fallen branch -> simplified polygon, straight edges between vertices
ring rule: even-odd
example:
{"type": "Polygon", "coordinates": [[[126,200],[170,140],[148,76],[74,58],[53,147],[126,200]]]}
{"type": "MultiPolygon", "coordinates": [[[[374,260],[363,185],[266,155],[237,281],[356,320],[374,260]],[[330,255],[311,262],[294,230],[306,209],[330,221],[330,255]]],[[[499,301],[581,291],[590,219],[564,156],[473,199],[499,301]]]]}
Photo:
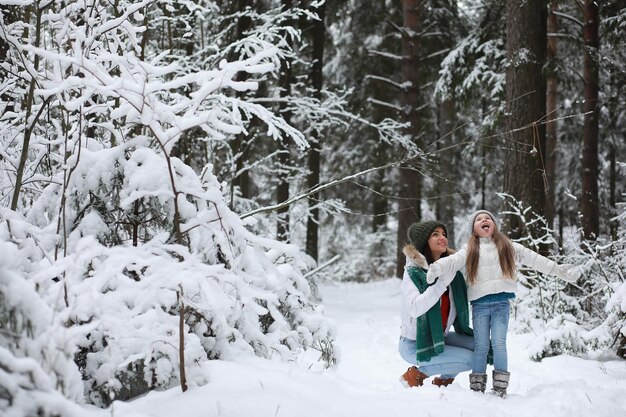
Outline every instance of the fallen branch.
{"type": "Polygon", "coordinates": [[[304,275],[304,278],[307,278],[325,268],[335,262],[341,258],[341,255],[336,255],[336,256],[314,269],[308,272],[304,275]]]}

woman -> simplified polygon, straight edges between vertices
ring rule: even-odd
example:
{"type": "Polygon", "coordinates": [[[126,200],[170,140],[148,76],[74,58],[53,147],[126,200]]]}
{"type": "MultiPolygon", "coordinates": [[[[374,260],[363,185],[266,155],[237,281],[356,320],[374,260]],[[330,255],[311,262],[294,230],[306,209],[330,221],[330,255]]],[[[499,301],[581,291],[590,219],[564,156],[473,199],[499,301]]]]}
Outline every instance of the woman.
{"type": "Polygon", "coordinates": [[[422,386],[425,379],[437,374],[432,383],[438,386],[446,386],[452,383],[458,373],[471,370],[474,343],[472,330],[469,326],[469,314],[466,285],[463,276],[460,272],[444,275],[433,285],[426,284],[426,275],[429,264],[452,253],[448,246],[446,225],[438,221],[428,221],[411,225],[408,231],[409,244],[403,250],[407,260],[401,286],[402,292],[402,304],[401,308],[402,322],[399,351],[404,360],[413,364],[399,379],[407,387],[422,386]],[[449,329],[454,326],[454,332],[449,329]]]}

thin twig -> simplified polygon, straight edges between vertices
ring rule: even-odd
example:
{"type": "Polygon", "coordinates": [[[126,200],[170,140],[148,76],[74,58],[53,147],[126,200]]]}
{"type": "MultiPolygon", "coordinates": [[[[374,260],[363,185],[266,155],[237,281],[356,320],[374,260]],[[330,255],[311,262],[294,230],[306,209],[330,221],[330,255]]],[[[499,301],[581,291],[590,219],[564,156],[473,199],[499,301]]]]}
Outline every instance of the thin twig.
{"type": "Polygon", "coordinates": [[[283,202],[274,205],[253,210],[243,214],[239,217],[242,219],[264,212],[273,211],[286,207],[300,200],[322,191],[352,180],[360,176],[380,170],[400,165],[400,164],[408,162],[416,158],[410,158],[403,160],[394,162],[362,171],[337,180],[334,180],[327,183],[316,186],[301,194],[294,196],[283,202]]]}

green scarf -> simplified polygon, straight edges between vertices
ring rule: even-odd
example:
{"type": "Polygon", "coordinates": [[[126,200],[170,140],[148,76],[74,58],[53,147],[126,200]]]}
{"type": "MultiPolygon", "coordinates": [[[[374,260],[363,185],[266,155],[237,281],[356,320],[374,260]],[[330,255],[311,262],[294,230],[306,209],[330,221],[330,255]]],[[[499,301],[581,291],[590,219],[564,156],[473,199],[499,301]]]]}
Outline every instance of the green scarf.
{"type": "MultiPolygon", "coordinates": [[[[444,336],[440,306],[440,300],[435,305],[424,314],[416,319],[417,330],[416,339],[416,353],[418,363],[429,360],[444,351],[444,336]]],[[[468,335],[473,336],[473,332],[469,324],[469,313],[466,284],[463,276],[461,272],[457,272],[455,277],[450,285],[454,304],[456,309],[457,316],[453,324],[455,332],[468,335]]],[[[426,269],[415,267],[409,267],[407,270],[411,279],[420,292],[423,293],[430,286],[426,281],[426,269]]]]}

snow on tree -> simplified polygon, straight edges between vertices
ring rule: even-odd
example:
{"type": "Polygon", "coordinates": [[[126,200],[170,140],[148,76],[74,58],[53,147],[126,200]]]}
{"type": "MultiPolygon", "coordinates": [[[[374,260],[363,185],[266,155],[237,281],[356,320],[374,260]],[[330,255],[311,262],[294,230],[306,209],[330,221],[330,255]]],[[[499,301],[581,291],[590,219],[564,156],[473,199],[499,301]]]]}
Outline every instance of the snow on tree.
{"type": "Polygon", "coordinates": [[[73,360],[73,356],[77,349],[74,342],[78,329],[67,328],[55,318],[55,311],[44,302],[33,280],[28,279],[35,271],[50,265],[50,260],[46,255],[45,246],[50,247],[51,240],[46,241],[37,227],[30,224],[19,214],[4,208],[0,211],[0,301],[0,409],[7,411],[7,416],[36,415],[48,416],[57,415],[80,416],[78,407],[74,403],[82,403],[83,393],[80,373],[73,360]]]}
{"type": "MultiPolygon", "coordinates": [[[[515,313],[518,318],[515,331],[530,332],[536,335],[528,351],[532,359],[537,360],[565,353],[576,355],[590,354],[601,355],[613,351],[623,358],[626,329],[626,310],[624,277],[626,269],[625,247],[625,237],[622,233],[619,240],[612,242],[586,242],[587,250],[577,248],[569,253],[553,255],[560,264],[569,264],[581,271],[581,278],[575,283],[567,284],[553,276],[545,276],[535,271],[522,271],[518,276],[521,291],[513,306],[515,313]]],[[[547,225],[547,220],[533,212],[530,207],[505,194],[499,194],[507,206],[506,214],[517,217],[519,223],[528,226],[515,241],[536,251],[545,246],[556,247],[553,232],[547,225]],[[543,235],[537,237],[531,230],[543,230],[543,235]]],[[[624,221],[624,213],[619,220],[624,221]]]]}
{"type": "MultiPolygon", "coordinates": [[[[29,290],[36,302],[9,311],[4,322],[46,321],[38,335],[54,334],[57,348],[64,356],[63,393],[73,401],[85,401],[105,407],[115,399],[128,399],[146,391],[184,383],[180,367],[184,356],[187,383],[200,384],[207,380],[202,365],[212,358],[232,359],[246,354],[291,361],[304,349],[319,349],[322,362],[333,363],[333,328],[314,301],[303,272],[314,265],[298,248],[254,235],[224,201],[224,192],[209,163],[199,174],[172,153],[177,141],[188,131],[199,128],[207,140],[218,141],[246,130],[252,116],[264,122],[270,138],[288,137],[299,149],[308,146],[302,134],[262,105],[241,98],[235,93],[256,90],[265,76],[274,76],[286,51],[276,46],[278,30],[268,30],[238,43],[238,58],[210,60],[204,69],[171,60],[167,53],[154,54],[149,44],[145,17],[157,18],[172,5],[166,1],[111,4],[97,0],[92,2],[53,3],[46,5],[24,1],[34,19],[5,23],[1,35],[12,59],[2,63],[10,76],[4,81],[13,88],[1,131],[4,152],[1,194],[27,217],[3,225],[28,231],[3,235],[3,244],[28,245],[29,252],[15,257],[24,263],[14,275],[2,292],[5,306],[17,305],[24,293],[13,280],[29,290]],[[236,76],[242,72],[251,76],[241,82],[236,76]]],[[[45,345],[33,348],[12,343],[7,354],[33,359],[49,374],[45,345]]],[[[206,1],[201,8],[203,13],[217,13],[215,5],[206,1]]],[[[234,46],[215,47],[215,56],[234,46]]],[[[36,386],[47,390],[53,383],[45,381],[36,386]]]]}

